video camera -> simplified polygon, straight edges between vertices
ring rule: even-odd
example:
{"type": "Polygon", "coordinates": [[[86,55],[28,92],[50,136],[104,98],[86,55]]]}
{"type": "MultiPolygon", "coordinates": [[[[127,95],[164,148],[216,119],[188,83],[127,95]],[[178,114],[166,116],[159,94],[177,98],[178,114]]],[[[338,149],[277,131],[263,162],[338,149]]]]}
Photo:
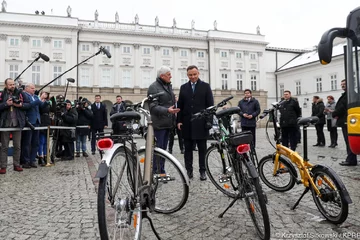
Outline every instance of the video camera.
{"type": "Polygon", "coordinates": [[[64,96],[60,94],[55,97],[54,96],[50,99],[52,103],[50,111],[54,113],[55,113],[56,116],[60,116],[62,112],[65,112],[66,110],[66,105],[65,98],[64,96]]]}
{"type": "Polygon", "coordinates": [[[12,102],[16,104],[20,104],[21,102],[20,98],[18,97],[20,96],[12,96],[10,97],[12,101],[12,102]]]}
{"type": "Polygon", "coordinates": [[[90,105],[91,104],[88,100],[87,98],[79,97],[79,99],[74,101],[75,102],[75,106],[80,109],[84,109],[86,108],[86,104],[90,105]]]}

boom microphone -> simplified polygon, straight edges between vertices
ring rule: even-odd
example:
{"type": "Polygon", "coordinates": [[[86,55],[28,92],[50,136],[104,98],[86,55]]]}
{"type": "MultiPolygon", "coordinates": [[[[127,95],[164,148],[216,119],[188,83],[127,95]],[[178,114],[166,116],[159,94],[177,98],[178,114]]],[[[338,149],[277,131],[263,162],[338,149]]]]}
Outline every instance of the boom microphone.
{"type": "Polygon", "coordinates": [[[109,58],[111,58],[111,54],[110,53],[106,48],[102,47],[100,47],[101,52],[102,52],[109,58]]]}
{"type": "Polygon", "coordinates": [[[73,78],[67,78],[67,81],[73,83],[75,82],[75,79],[73,78]]]}
{"type": "Polygon", "coordinates": [[[46,62],[48,62],[50,60],[48,56],[44,54],[40,53],[39,52],[39,57],[42,59],[46,62]]]}

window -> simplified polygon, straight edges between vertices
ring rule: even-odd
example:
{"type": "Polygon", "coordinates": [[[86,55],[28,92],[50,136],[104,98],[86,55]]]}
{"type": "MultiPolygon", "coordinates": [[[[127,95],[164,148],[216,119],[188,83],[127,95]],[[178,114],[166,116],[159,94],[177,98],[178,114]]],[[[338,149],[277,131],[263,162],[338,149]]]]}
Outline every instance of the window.
{"type": "Polygon", "coordinates": [[[19,74],[19,65],[12,64],[10,65],[9,66],[9,77],[13,79],[15,79],[19,74]]]}
{"type": "Polygon", "coordinates": [[[84,52],[86,52],[90,51],[90,45],[88,44],[82,44],[81,50],[84,52]]]}
{"type": "Polygon", "coordinates": [[[331,90],[337,90],[337,76],[338,75],[334,74],[330,76],[331,82],[331,90]]]}
{"type": "Polygon", "coordinates": [[[150,86],[151,82],[151,71],[149,70],[144,70],[142,76],[142,85],[144,88],[148,88],[150,86]]]}
{"type": "Polygon", "coordinates": [[[32,47],[35,48],[40,48],[41,46],[41,40],[39,39],[33,39],[32,42],[32,47]]]}
{"type": "Polygon", "coordinates": [[[300,81],[296,81],[296,95],[301,95],[301,82],[300,81]]]}
{"type": "Polygon", "coordinates": [[[323,78],[319,77],[317,78],[316,79],[316,84],[317,92],[322,92],[322,79],[323,78]]]}
{"type": "Polygon", "coordinates": [[[205,53],[202,51],[198,51],[198,55],[197,53],[198,58],[204,58],[205,57],[205,53]]]}
{"type": "Polygon", "coordinates": [[[221,51],[221,57],[223,58],[227,58],[227,54],[228,55],[226,51],[221,51]]]}
{"type": "Polygon", "coordinates": [[[40,85],[40,66],[34,66],[33,64],[32,69],[32,83],[34,83],[36,85],[40,85]]]}
{"type": "Polygon", "coordinates": [[[145,55],[149,55],[150,53],[150,48],[143,48],[143,54],[145,55]]]}
{"type": "Polygon", "coordinates": [[[252,64],[254,63],[250,64],[250,69],[253,70],[257,70],[257,64],[255,63],[256,64],[252,64]]]}
{"type": "Polygon", "coordinates": [[[243,63],[241,62],[236,62],[236,68],[241,69],[243,68],[243,63]]]}
{"type": "Polygon", "coordinates": [[[243,85],[242,74],[238,74],[236,75],[237,77],[237,81],[236,79],[237,86],[237,90],[243,90],[243,85]]]}
{"type": "MultiPolygon", "coordinates": [[[[53,77],[54,79],[58,77],[58,76],[62,74],[62,67],[60,66],[54,66],[53,69],[53,77]]],[[[60,78],[56,80],[53,84],[53,85],[57,86],[61,85],[62,81],[62,78],[60,78]]]]}
{"type": "Polygon", "coordinates": [[[227,90],[228,88],[228,75],[227,73],[223,73],[221,74],[222,84],[222,90],[227,90]]]}
{"type": "Polygon", "coordinates": [[[256,60],[256,54],[255,53],[251,53],[250,56],[251,61],[252,60],[256,60]]]}
{"type": "Polygon", "coordinates": [[[100,86],[105,87],[111,87],[111,69],[109,68],[103,68],[102,70],[100,86]]]}
{"type": "Polygon", "coordinates": [[[181,72],[180,83],[182,85],[188,82],[188,77],[186,72],[181,72]]]}
{"type": "Polygon", "coordinates": [[[20,45],[20,39],[18,38],[10,38],[10,43],[9,41],[10,45],[11,46],[16,47],[20,45]]]}
{"type": "Polygon", "coordinates": [[[170,50],[168,49],[163,49],[163,56],[169,56],[170,54],[170,50]]]}
{"type": "Polygon", "coordinates": [[[236,58],[239,59],[243,58],[242,57],[242,53],[241,52],[237,52],[236,54],[236,58]]]}
{"type": "Polygon", "coordinates": [[[130,46],[124,46],[123,49],[123,53],[126,54],[130,54],[131,53],[131,49],[130,46]]]}
{"type": "Polygon", "coordinates": [[[131,70],[125,69],[127,70],[123,70],[122,75],[122,83],[123,87],[128,88],[132,87],[131,86],[131,70]]]}
{"type": "Polygon", "coordinates": [[[90,87],[90,68],[81,68],[80,71],[80,78],[79,85],[82,86],[90,87]]]}
{"type": "Polygon", "coordinates": [[[255,75],[251,75],[250,80],[251,78],[251,89],[252,91],[256,91],[257,89],[257,80],[256,82],[257,76],[255,75]]]}
{"type": "Polygon", "coordinates": [[[188,51],[186,50],[181,50],[180,52],[180,56],[183,57],[187,57],[188,53],[188,51]]]}
{"type": "Polygon", "coordinates": [[[54,40],[53,43],[53,47],[56,48],[61,49],[63,44],[62,45],[62,40],[54,40]]]}
{"type": "Polygon", "coordinates": [[[282,84],[279,85],[280,96],[283,97],[284,93],[284,85],[282,84]]]}

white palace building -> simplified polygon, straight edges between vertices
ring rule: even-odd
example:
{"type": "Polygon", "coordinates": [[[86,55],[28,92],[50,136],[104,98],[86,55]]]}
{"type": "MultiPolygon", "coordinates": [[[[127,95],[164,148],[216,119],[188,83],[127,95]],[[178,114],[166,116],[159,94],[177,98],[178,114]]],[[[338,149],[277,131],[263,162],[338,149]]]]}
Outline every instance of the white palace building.
{"type": "Polygon", "coordinates": [[[253,89],[253,96],[260,100],[262,110],[268,107],[270,103],[281,97],[284,90],[288,89],[298,98],[305,111],[311,106],[311,99],[314,94],[323,97],[332,94],[337,98],[340,94],[339,86],[344,74],[341,54],[333,59],[333,63],[326,67],[321,66],[318,62],[316,51],[312,51],[267,47],[268,43],[258,27],[254,34],[247,33],[220,31],[214,21],[214,29],[205,31],[195,29],[195,22],[191,23],[191,29],[177,28],[175,19],[172,27],[160,26],[157,16],[153,25],[141,25],[137,14],[132,24],[120,23],[118,15],[114,16],[114,22],[103,22],[99,20],[99,13],[95,12],[94,20],[81,20],[72,16],[70,7],[64,12],[64,16],[45,15],[37,12],[33,14],[10,13],[3,6],[0,17],[0,87],[3,88],[3,81],[8,77],[14,78],[19,74],[37,57],[39,52],[49,56],[50,62],[45,62],[41,59],[31,66],[21,77],[23,82],[33,82],[39,88],[85,59],[99,51],[100,46],[107,48],[112,55],[110,59],[101,53],[63,76],[46,89],[53,95],[65,92],[66,78],[73,78],[77,81],[69,86],[68,98],[73,100],[81,96],[93,101],[96,94],[100,94],[109,108],[117,95],[122,95],[123,99],[136,103],[145,96],[148,86],[155,80],[157,69],[164,64],[172,69],[172,82],[175,93],[179,91],[180,86],[187,81],[186,68],[190,65],[197,65],[200,72],[200,78],[211,84],[216,102],[233,94],[230,105],[235,106],[243,96],[243,89],[248,88],[253,89]]]}

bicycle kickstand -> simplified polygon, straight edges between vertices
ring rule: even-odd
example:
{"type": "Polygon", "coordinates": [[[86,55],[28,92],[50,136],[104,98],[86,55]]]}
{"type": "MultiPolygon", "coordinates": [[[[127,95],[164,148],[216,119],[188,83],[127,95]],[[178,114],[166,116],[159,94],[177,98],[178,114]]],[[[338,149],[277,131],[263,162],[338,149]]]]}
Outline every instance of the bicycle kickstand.
{"type": "Polygon", "coordinates": [[[304,191],[300,197],[291,209],[291,210],[295,210],[295,209],[305,195],[310,189],[309,187],[306,187],[304,191]]]}
{"type": "Polygon", "coordinates": [[[230,204],[218,217],[218,218],[222,218],[225,213],[232,207],[237,200],[241,198],[240,196],[240,192],[233,200],[230,204]]]}
{"type": "Polygon", "coordinates": [[[156,231],[151,218],[148,216],[147,212],[143,212],[142,214],[144,215],[141,217],[148,219],[150,224],[151,228],[158,240],[162,240],[161,239],[157,231],[156,231]]]}

